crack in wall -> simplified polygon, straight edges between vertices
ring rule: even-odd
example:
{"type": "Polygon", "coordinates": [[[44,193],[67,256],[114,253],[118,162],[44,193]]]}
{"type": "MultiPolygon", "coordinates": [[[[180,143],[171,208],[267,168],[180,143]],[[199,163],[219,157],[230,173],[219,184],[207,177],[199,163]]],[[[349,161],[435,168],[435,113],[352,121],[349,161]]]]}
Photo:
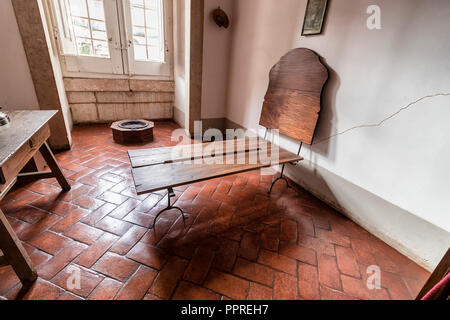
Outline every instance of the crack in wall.
{"type": "Polygon", "coordinates": [[[339,132],[328,137],[317,142],[312,143],[312,145],[315,145],[328,141],[337,136],[342,135],[356,129],[378,127],[382,125],[386,122],[395,117],[402,112],[408,109],[418,103],[425,100],[440,96],[450,96],[450,93],[435,93],[437,94],[428,95],[411,102],[394,113],[380,121],[380,122],[372,124],[365,124],[352,127],[345,130],[341,132],[339,132]]]}

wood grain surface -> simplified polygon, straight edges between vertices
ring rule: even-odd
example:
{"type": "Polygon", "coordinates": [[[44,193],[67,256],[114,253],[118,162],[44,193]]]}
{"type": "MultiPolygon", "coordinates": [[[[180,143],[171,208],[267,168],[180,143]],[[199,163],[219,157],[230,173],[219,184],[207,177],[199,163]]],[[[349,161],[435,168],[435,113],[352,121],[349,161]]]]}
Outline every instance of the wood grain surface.
{"type": "Polygon", "coordinates": [[[319,56],[314,52],[305,48],[298,48],[291,51],[281,58],[279,62],[271,69],[269,86],[265,98],[260,119],[260,125],[270,129],[278,129],[280,133],[300,141],[307,144],[311,144],[318,119],[321,106],[321,95],[323,87],[328,78],[328,70],[321,62],[319,56]]]}

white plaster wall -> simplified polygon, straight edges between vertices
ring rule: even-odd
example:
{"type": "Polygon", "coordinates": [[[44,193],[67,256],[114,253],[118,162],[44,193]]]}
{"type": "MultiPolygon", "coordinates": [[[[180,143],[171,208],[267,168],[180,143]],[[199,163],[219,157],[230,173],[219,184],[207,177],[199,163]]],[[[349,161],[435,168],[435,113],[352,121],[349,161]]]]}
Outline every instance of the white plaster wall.
{"type": "Polygon", "coordinates": [[[228,82],[231,41],[233,23],[232,12],[234,0],[205,0],[204,33],[203,52],[202,107],[202,119],[219,118],[224,118],[226,115],[226,98],[228,82]],[[212,11],[219,7],[227,13],[230,20],[230,27],[227,29],[218,27],[215,23],[212,17],[212,11]]]}
{"type": "MultiPolygon", "coordinates": [[[[247,0],[235,2],[230,74],[227,108],[227,118],[247,128],[257,128],[264,95],[267,88],[269,70],[288,50],[298,47],[307,47],[317,52],[329,66],[331,77],[323,98],[323,108],[315,139],[319,141],[329,136],[359,125],[378,123],[410,103],[424,96],[450,92],[450,19],[450,2],[446,0],[379,0],[375,2],[381,7],[382,29],[370,31],[366,26],[366,9],[374,1],[362,0],[329,1],[326,24],[322,35],[306,37],[300,36],[307,0],[247,0]]],[[[450,160],[450,96],[440,96],[420,101],[378,127],[356,129],[309,148],[304,147],[302,154],[316,168],[323,169],[386,202],[444,231],[448,235],[438,239],[428,226],[408,233],[408,217],[390,220],[388,214],[373,218],[371,222],[381,236],[390,234],[390,244],[421,259],[429,267],[435,265],[450,242],[450,171],[448,167],[450,160]],[[427,242],[427,246],[415,247],[418,238],[427,242]],[[393,223],[405,232],[391,232],[393,223]],[[428,246],[438,246],[434,252],[426,252],[428,246]]],[[[340,206],[356,220],[384,208],[374,200],[365,212],[356,212],[351,203],[345,203],[344,195],[351,196],[354,190],[323,176],[324,183],[314,187],[317,195],[339,194],[340,206]]],[[[297,142],[283,138],[280,144],[292,151],[297,151],[297,142]]],[[[299,181],[301,172],[293,170],[299,181]]],[[[304,185],[314,185],[314,181],[305,181],[304,185]]],[[[318,179],[313,175],[304,179],[318,179]]],[[[358,210],[364,210],[363,204],[358,210]]]]}
{"type": "Polygon", "coordinates": [[[2,0],[0,3],[0,92],[0,106],[3,106],[5,110],[16,110],[21,109],[38,110],[39,106],[30,72],[17,23],[12,5],[11,0],[2,0]]]}
{"type": "Polygon", "coordinates": [[[187,41],[189,38],[189,30],[188,26],[189,20],[189,1],[181,0],[174,0],[173,13],[174,52],[174,70],[175,92],[175,100],[174,107],[179,110],[174,110],[174,120],[180,125],[185,128],[189,128],[189,123],[188,116],[189,112],[188,107],[188,96],[189,92],[188,87],[188,79],[187,74],[189,66],[187,62],[189,59],[189,51],[186,45],[187,41]]]}

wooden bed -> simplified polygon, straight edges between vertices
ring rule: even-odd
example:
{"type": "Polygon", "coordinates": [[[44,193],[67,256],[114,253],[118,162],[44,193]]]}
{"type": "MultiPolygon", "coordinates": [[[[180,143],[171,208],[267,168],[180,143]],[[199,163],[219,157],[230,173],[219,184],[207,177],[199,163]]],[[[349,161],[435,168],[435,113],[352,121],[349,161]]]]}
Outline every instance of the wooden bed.
{"type": "Polygon", "coordinates": [[[265,98],[260,119],[260,125],[266,128],[266,136],[269,131],[278,129],[279,133],[295,139],[299,141],[299,148],[296,154],[273,145],[264,138],[248,138],[241,140],[213,142],[172,147],[128,151],[137,194],[144,194],[166,189],[168,190],[168,205],[155,216],[153,227],[160,214],[167,210],[176,209],[180,211],[184,220],[186,217],[181,209],[172,205],[170,199],[174,196],[173,187],[271,166],[275,165],[260,157],[262,151],[272,154],[278,151],[278,164],[283,164],[280,177],[274,180],[269,192],[277,181],[284,179],[289,187],[287,181],[283,176],[285,165],[303,160],[299,155],[303,143],[311,144],[318,119],[320,110],[322,89],[328,78],[328,71],[317,54],[307,48],[298,48],[289,52],[271,69],[269,85],[265,98]],[[223,156],[223,163],[213,163],[216,156],[223,156]],[[202,150],[215,150],[214,154],[205,155],[202,150]],[[236,152],[237,145],[244,146],[236,152]]]}

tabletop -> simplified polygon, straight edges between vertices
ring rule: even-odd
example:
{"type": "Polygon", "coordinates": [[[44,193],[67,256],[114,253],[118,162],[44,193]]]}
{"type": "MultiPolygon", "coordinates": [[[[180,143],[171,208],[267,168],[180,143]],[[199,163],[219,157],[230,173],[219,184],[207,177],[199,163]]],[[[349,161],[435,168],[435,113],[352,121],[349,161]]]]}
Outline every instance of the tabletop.
{"type": "Polygon", "coordinates": [[[10,119],[9,123],[3,126],[0,126],[0,167],[24,144],[40,129],[59,111],[49,110],[51,111],[43,110],[34,111],[28,110],[26,111],[1,111],[8,115],[10,119]]]}

